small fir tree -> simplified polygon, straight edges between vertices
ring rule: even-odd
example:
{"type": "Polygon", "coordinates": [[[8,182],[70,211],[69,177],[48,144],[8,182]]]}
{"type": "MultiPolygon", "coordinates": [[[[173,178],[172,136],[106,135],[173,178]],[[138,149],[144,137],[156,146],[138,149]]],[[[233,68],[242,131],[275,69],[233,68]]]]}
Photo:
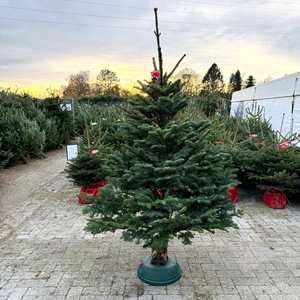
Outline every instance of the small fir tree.
{"type": "MultiPolygon", "coordinates": [[[[155,34],[157,39],[159,67],[160,75],[147,82],[140,83],[140,89],[148,96],[140,96],[130,102],[130,108],[126,111],[127,117],[125,122],[120,125],[119,130],[126,138],[127,142],[111,154],[107,162],[107,167],[109,171],[108,184],[102,188],[100,197],[95,199],[95,203],[83,211],[90,216],[85,229],[93,234],[123,229],[122,236],[125,241],[143,242],[143,247],[150,247],[154,253],[152,264],[162,265],[166,264],[168,245],[171,239],[178,238],[185,244],[190,244],[194,235],[194,231],[201,231],[207,230],[213,232],[215,228],[225,230],[229,227],[237,227],[232,218],[241,214],[229,200],[227,189],[236,183],[233,171],[225,166],[228,158],[219,145],[215,146],[208,142],[210,122],[201,119],[194,121],[189,119],[176,121],[174,117],[188,105],[188,99],[182,96],[181,91],[182,85],[180,79],[170,83],[169,79],[181,61],[181,59],[170,73],[163,73],[162,54],[159,39],[160,35],[157,22],[157,9],[155,9],[156,23],[156,29],[155,34]]],[[[154,70],[158,70],[154,59],[154,70]]]]}
{"type": "Polygon", "coordinates": [[[300,156],[299,150],[297,146],[289,146],[288,142],[280,144],[286,146],[283,148],[273,144],[261,146],[256,153],[256,155],[251,157],[248,161],[246,169],[249,178],[252,179],[261,190],[267,190],[284,192],[293,194],[299,192],[300,156]]]}
{"type": "MultiPolygon", "coordinates": [[[[92,184],[102,181],[107,177],[107,171],[103,167],[107,157],[112,152],[112,148],[109,144],[105,143],[105,139],[109,134],[107,129],[103,133],[102,118],[102,114],[97,115],[90,109],[82,109],[85,114],[84,121],[85,132],[79,137],[78,147],[79,145],[79,152],[77,157],[68,162],[67,168],[65,169],[71,181],[78,185],[87,187],[92,184]]],[[[96,108],[94,111],[98,111],[96,108]]]]}

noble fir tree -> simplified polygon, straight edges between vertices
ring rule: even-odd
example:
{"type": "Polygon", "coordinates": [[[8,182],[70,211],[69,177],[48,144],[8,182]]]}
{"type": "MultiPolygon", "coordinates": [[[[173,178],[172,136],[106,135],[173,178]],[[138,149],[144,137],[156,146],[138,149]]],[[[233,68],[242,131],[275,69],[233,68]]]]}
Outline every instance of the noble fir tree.
{"type": "Polygon", "coordinates": [[[245,160],[247,164],[244,168],[248,175],[249,179],[253,180],[256,186],[263,190],[267,190],[284,192],[292,194],[299,192],[300,156],[298,146],[289,144],[292,142],[285,142],[277,146],[271,143],[269,143],[258,148],[255,154],[250,157],[248,156],[245,160]]]}
{"type": "Polygon", "coordinates": [[[241,214],[229,200],[227,189],[236,183],[232,170],[226,167],[228,158],[219,145],[213,145],[208,141],[210,134],[208,121],[202,120],[193,121],[188,119],[180,121],[176,120],[176,115],[188,105],[188,99],[181,94],[182,84],[180,80],[170,81],[171,76],[185,55],[179,61],[170,73],[163,73],[163,62],[156,14],[156,29],[155,34],[157,38],[159,69],[153,59],[154,69],[159,70],[159,75],[150,81],[140,82],[140,88],[146,96],[138,95],[138,99],[132,99],[126,112],[127,116],[126,120],[118,129],[126,138],[127,142],[112,153],[106,163],[110,175],[107,181],[107,185],[101,189],[100,197],[95,199],[95,203],[84,210],[89,216],[86,230],[94,234],[122,229],[122,238],[126,241],[135,241],[153,249],[152,265],[165,265],[168,258],[167,250],[169,243],[173,238],[177,238],[185,244],[191,244],[195,231],[202,232],[206,230],[213,232],[215,228],[224,230],[229,227],[237,227],[232,218],[241,214]]]}
{"type": "MultiPolygon", "coordinates": [[[[95,105],[91,107],[82,107],[81,110],[84,120],[84,127],[85,129],[83,134],[79,136],[79,140],[78,144],[79,152],[77,156],[68,162],[68,164],[65,170],[68,174],[68,178],[77,185],[87,187],[92,184],[102,181],[106,178],[107,172],[103,167],[107,156],[112,152],[113,146],[109,141],[109,139],[112,134],[108,129],[104,130],[106,125],[103,125],[105,113],[105,109],[101,109],[99,106],[95,105]]],[[[113,128],[113,124],[111,122],[109,126],[113,128]]]]}

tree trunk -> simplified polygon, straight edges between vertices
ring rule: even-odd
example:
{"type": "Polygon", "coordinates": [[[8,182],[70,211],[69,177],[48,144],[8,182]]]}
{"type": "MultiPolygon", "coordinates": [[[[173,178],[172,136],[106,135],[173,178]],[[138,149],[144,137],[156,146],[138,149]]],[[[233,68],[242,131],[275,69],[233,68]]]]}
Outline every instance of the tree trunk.
{"type": "Polygon", "coordinates": [[[162,266],[166,265],[168,259],[167,252],[167,247],[165,250],[164,248],[162,252],[156,251],[155,252],[153,255],[151,262],[152,265],[158,265],[162,266]]]}

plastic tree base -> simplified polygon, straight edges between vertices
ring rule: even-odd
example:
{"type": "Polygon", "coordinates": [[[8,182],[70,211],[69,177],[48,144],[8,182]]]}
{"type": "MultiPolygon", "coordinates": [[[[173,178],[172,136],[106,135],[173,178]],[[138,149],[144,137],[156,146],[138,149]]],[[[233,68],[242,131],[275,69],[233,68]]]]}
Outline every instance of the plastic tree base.
{"type": "Polygon", "coordinates": [[[138,278],[145,283],[150,285],[157,286],[164,286],[172,284],[176,282],[180,279],[181,275],[181,270],[179,265],[176,260],[172,256],[168,255],[168,259],[166,265],[162,266],[154,265],[150,264],[153,255],[149,255],[144,258],[141,262],[137,274],[138,278]]]}

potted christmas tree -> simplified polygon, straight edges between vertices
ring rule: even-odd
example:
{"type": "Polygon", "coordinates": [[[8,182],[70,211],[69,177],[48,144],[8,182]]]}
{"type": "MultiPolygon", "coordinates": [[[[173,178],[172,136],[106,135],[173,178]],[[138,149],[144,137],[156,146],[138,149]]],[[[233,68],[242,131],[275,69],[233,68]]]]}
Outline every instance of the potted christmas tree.
{"type": "Polygon", "coordinates": [[[300,154],[297,146],[292,146],[288,143],[285,142],[278,145],[274,144],[264,145],[257,150],[255,155],[248,159],[247,173],[249,178],[253,180],[258,188],[264,191],[263,199],[268,206],[272,208],[285,208],[287,199],[286,193],[296,193],[299,187],[300,161],[300,154]],[[282,147],[281,145],[286,145],[286,147],[282,147]]]}
{"type": "Polygon", "coordinates": [[[107,157],[112,151],[112,146],[106,143],[106,139],[108,135],[107,131],[103,132],[101,123],[102,115],[96,115],[97,109],[93,108],[92,112],[88,111],[88,109],[84,107],[85,118],[84,125],[85,129],[84,133],[80,136],[78,143],[79,151],[78,156],[70,161],[65,169],[68,174],[68,178],[77,185],[81,186],[78,197],[78,203],[83,204],[91,204],[94,202],[93,198],[99,196],[99,189],[106,184],[107,171],[103,167],[107,157]]]}
{"type": "Polygon", "coordinates": [[[95,199],[95,203],[84,210],[89,216],[86,230],[94,234],[122,229],[122,238],[126,241],[134,241],[152,249],[152,253],[143,259],[138,268],[138,276],[143,282],[153,285],[167,285],[176,282],[181,277],[181,271],[178,263],[173,256],[168,254],[168,245],[173,238],[177,238],[185,244],[191,244],[195,231],[202,232],[206,230],[212,232],[216,229],[224,230],[229,227],[237,227],[232,218],[241,215],[240,211],[236,209],[234,203],[229,201],[227,189],[236,184],[235,176],[231,169],[225,166],[228,155],[218,146],[208,141],[210,122],[200,119],[196,121],[190,120],[176,120],[176,115],[188,105],[188,99],[182,96],[181,91],[182,85],[180,80],[170,81],[170,77],[180,63],[182,58],[169,74],[163,72],[163,62],[160,44],[157,17],[157,9],[155,11],[156,29],[155,34],[157,39],[159,68],[153,59],[155,73],[150,82],[140,82],[140,88],[146,96],[139,96],[131,101],[126,120],[118,129],[128,141],[112,153],[107,160],[106,165],[109,172],[108,183],[101,190],[101,197],[95,199]]]}

